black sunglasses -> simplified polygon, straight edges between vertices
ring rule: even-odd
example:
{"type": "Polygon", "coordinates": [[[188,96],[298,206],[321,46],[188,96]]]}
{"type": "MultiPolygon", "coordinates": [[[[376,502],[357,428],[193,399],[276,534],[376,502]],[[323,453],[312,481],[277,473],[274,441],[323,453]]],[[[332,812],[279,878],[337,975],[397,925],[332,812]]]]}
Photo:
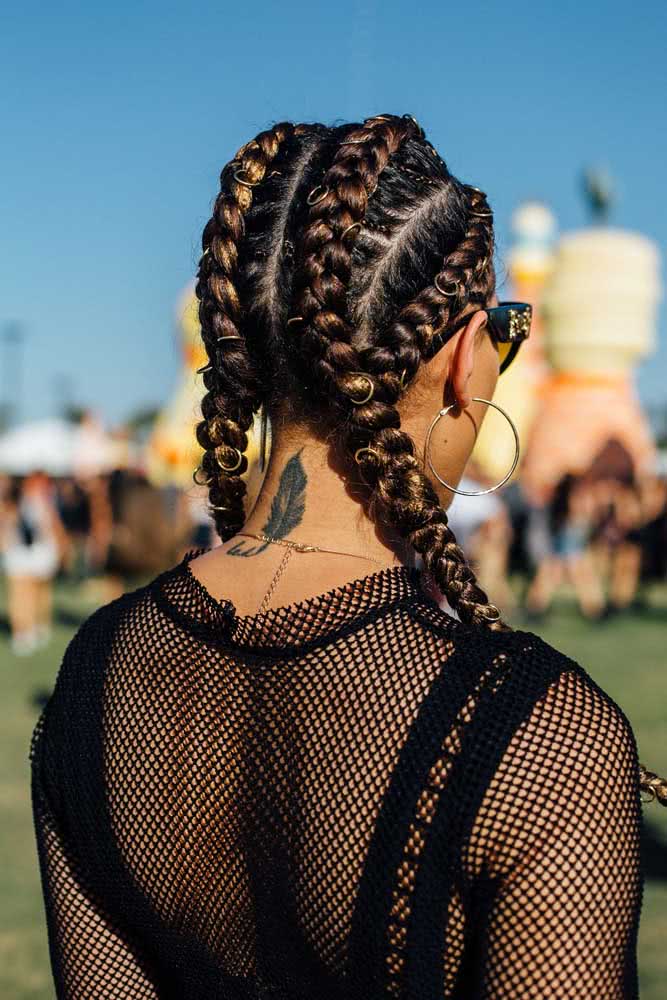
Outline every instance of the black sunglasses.
{"type": "MultiPolygon", "coordinates": [[[[487,328],[498,350],[500,362],[499,372],[502,374],[509,366],[516,356],[521,345],[529,336],[532,318],[532,305],[525,302],[502,302],[497,306],[484,309],[487,316],[487,328]]],[[[454,334],[467,325],[474,313],[469,312],[452,327],[446,327],[439,333],[435,335],[423,351],[424,360],[429,360],[441,349],[454,334]]]]}

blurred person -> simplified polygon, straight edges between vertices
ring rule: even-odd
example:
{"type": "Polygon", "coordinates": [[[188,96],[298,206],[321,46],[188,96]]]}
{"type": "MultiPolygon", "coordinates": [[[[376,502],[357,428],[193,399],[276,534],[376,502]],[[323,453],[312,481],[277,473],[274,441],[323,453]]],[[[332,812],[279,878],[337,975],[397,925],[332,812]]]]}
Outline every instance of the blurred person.
{"type": "MultiPolygon", "coordinates": [[[[495,493],[482,494],[475,496],[456,495],[448,509],[450,525],[461,546],[468,554],[477,576],[485,590],[495,601],[511,611],[516,604],[509,582],[509,554],[513,536],[510,518],[502,496],[495,493]]],[[[475,469],[475,478],[468,472],[461,480],[460,489],[467,492],[483,489],[491,484],[475,469]]]]}
{"type": "Polygon", "coordinates": [[[642,531],[643,513],[640,493],[638,483],[627,484],[621,483],[617,484],[612,496],[612,516],[615,529],[614,539],[609,543],[610,551],[610,572],[608,584],[608,613],[622,612],[632,608],[637,598],[642,562],[642,531]]]}
{"type": "Polygon", "coordinates": [[[90,499],[87,492],[74,476],[64,476],[57,483],[57,507],[65,532],[66,541],[63,556],[63,567],[66,573],[79,581],[87,577],[90,569],[89,548],[91,525],[90,499]]]}
{"type": "Polygon", "coordinates": [[[192,526],[190,536],[188,541],[187,548],[210,548],[214,543],[214,531],[208,505],[208,497],[200,489],[196,489],[183,494],[192,526]]]}
{"type": "Polygon", "coordinates": [[[664,579],[667,574],[667,478],[650,474],[641,478],[639,482],[640,499],[642,510],[642,522],[640,533],[644,567],[648,576],[655,578],[664,579]]]}
{"type": "Polygon", "coordinates": [[[49,476],[39,469],[15,481],[3,511],[2,526],[2,558],[8,586],[8,607],[11,635],[11,649],[18,655],[28,654],[49,642],[52,632],[52,582],[59,568],[67,543],[65,531],[57,511],[54,486],[49,476]]]}
{"type": "Polygon", "coordinates": [[[87,496],[90,528],[88,557],[91,573],[95,575],[104,573],[112,538],[114,518],[110,485],[110,475],[106,473],[96,473],[79,478],[80,483],[87,496]]]}
{"type": "Polygon", "coordinates": [[[197,287],[201,328],[208,355],[197,435],[204,454],[193,478],[209,490],[209,507],[221,545],[189,551],[178,564],[93,614],[72,639],[31,744],[32,802],[54,977],[58,997],[265,997],[363,1000],[383,996],[636,997],[636,946],[642,895],[641,790],[667,803],[667,782],[642,768],[631,724],[615,701],[579,666],[532,634],[512,632],[480,586],[448,523],[449,490],[457,489],[496,383],[530,330],[530,305],[497,302],[492,213],[484,192],[455,178],[412,116],[382,115],[349,125],[279,124],[246,143],[221,172],[221,189],[204,232],[197,287]],[[272,427],[272,448],[262,488],[250,515],[244,509],[248,432],[258,408],[272,427]],[[416,556],[459,618],[454,618],[426,593],[416,556]]]}
{"type": "Polygon", "coordinates": [[[590,551],[589,545],[594,526],[596,514],[595,494],[587,478],[566,474],[555,489],[549,510],[549,549],[543,556],[525,598],[525,610],[530,617],[542,617],[550,608],[557,590],[568,582],[573,586],[580,611],[589,620],[599,620],[605,609],[604,591],[590,551]]]}

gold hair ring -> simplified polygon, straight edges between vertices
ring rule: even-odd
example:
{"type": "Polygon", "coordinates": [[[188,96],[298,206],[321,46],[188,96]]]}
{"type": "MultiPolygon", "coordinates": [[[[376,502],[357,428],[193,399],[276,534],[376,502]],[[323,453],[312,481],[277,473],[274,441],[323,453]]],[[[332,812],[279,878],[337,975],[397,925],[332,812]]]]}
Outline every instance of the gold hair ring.
{"type": "Polygon", "coordinates": [[[499,621],[501,617],[501,613],[497,606],[490,604],[487,609],[492,612],[492,614],[484,613],[483,616],[487,621],[494,622],[499,621]]]}
{"type": "Polygon", "coordinates": [[[434,284],[437,289],[443,296],[450,297],[456,297],[459,293],[459,282],[453,280],[449,282],[449,286],[454,286],[454,291],[447,291],[443,289],[440,285],[438,280],[439,276],[437,274],[434,280],[434,284]]]}
{"type": "Polygon", "coordinates": [[[403,392],[406,390],[408,382],[406,380],[407,373],[407,369],[403,369],[400,376],[399,383],[400,388],[403,392]]]}
{"type": "Polygon", "coordinates": [[[357,221],[348,226],[343,232],[340,237],[341,242],[347,234],[352,230],[356,228],[361,228],[362,224],[360,221],[357,221]]]}
{"type": "Polygon", "coordinates": [[[307,199],[307,203],[309,206],[313,206],[317,204],[326,197],[329,192],[329,188],[322,185],[318,185],[312,189],[307,199]],[[318,191],[323,192],[318,197],[313,200],[313,195],[318,191]]]}
{"type": "Polygon", "coordinates": [[[423,128],[414,116],[408,113],[402,115],[403,119],[411,120],[419,131],[423,138],[425,134],[423,128]]]}
{"type": "Polygon", "coordinates": [[[196,370],[196,374],[202,374],[209,370],[213,370],[213,366],[210,362],[205,365],[201,367],[196,370]]]}
{"type": "Polygon", "coordinates": [[[217,511],[230,511],[233,509],[229,507],[211,504],[209,504],[209,509],[217,511]]]}
{"type": "Polygon", "coordinates": [[[230,334],[226,335],[223,335],[217,338],[216,338],[215,344],[225,341],[235,340],[242,341],[243,337],[238,334],[230,334]]]}
{"type": "Polygon", "coordinates": [[[365,446],[356,450],[354,454],[354,459],[358,464],[360,461],[360,455],[365,454],[372,454],[379,458],[381,458],[379,454],[376,450],[369,446],[365,446]]]}
{"type": "Polygon", "coordinates": [[[369,401],[373,397],[374,389],[374,384],[371,378],[366,373],[360,372],[350,372],[349,374],[365,380],[369,386],[367,394],[364,397],[360,399],[349,396],[351,402],[355,405],[363,405],[369,401]]]}
{"type": "Polygon", "coordinates": [[[480,212],[470,211],[469,214],[473,216],[480,217],[492,217],[493,213],[494,212],[488,211],[490,212],[480,212]]]}
{"type": "Polygon", "coordinates": [[[246,171],[242,169],[234,171],[233,178],[240,184],[249,187],[258,186],[261,182],[259,181],[252,182],[243,177],[240,176],[241,174],[245,175],[246,171]]]}
{"type": "Polygon", "coordinates": [[[301,322],[305,319],[301,316],[293,316],[295,317],[291,317],[287,320],[286,325],[288,327],[293,324],[301,322]]]}
{"type": "Polygon", "coordinates": [[[201,463],[194,469],[193,475],[193,479],[196,484],[201,486],[208,485],[212,482],[212,478],[208,478],[204,481],[197,479],[197,473],[201,470],[203,471],[201,463]]]}
{"type": "Polygon", "coordinates": [[[227,473],[232,473],[239,469],[243,460],[243,455],[240,450],[234,447],[226,445],[222,445],[215,449],[214,452],[217,463],[222,470],[227,473]],[[229,448],[236,453],[237,457],[235,464],[228,466],[221,461],[218,453],[219,447],[229,448]]]}

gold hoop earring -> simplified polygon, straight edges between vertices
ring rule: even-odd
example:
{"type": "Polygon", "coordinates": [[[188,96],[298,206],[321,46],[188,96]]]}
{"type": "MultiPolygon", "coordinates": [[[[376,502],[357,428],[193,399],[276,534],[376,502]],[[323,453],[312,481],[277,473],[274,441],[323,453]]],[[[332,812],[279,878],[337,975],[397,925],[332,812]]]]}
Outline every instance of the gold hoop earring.
{"type": "Polygon", "coordinates": [[[261,474],[265,471],[267,462],[267,448],[268,426],[268,416],[266,403],[262,403],[261,407],[260,422],[259,462],[259,470],[261,474]]]}
{"type": "Polygon", "coordinates": [[[431,436],[436,425],[440,419],[448,414],[455,404],[451,404],[440,410],[432,420],[426,436],[424,448],[424,457],[432,472],[441,484],[454,493],[465,496],[480,496],[494,492],[506,483],[515,471],[520,455],[520,445],[518,431],[510,416],[504,409],[494,402],[478,397],[473,397],[473,401],[485,403],[500,412],[508,422],[513,432],[515,443],[515,455],[509,471],[499,483],[488,489],[473,491],[465,491],[452,486],[443,479],[436,470],[433,464],[430,453],[430,444],[431,436]]]}

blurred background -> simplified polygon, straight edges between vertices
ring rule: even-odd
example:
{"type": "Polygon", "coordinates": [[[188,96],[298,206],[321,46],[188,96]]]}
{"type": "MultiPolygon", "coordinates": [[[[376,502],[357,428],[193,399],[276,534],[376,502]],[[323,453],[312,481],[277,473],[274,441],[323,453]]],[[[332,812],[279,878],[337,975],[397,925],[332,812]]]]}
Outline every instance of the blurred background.
{"type": "MultiPolygon", "coordinates": [[[[534,331],[495,396],[519,425],[523,454],[516,474],[500,494],[455,498],[450,519],[492,599],[515,625],[537,632],[582,663],[623,708],[634,726],[642,762],[667,775],[667,328],[664,296],[667,205],[664,195],[667,13],[664,4],[647,0],[638,11],[621,2],[419,4],[341,0],[334,7],[308,4],[119,3],[112,5],[66,3],[5,6],[0,41],[0,219],[0,686],[2,833],[0,837],[0,996],[23,999],[53,997],[29,801],[28,743],[39,710],[51,691],[67,640],[93,609],[169,567],[191,547],[217,545],[193,471],[200,458],[193,432],[202,385],[196,369],[208,360],[201,346],[192,283],[221,168],[242,143],[277,120],[354,121],[382,112],[414,114],[455,175],[487,192],[496,218],[498,298],[529,300],[535,309],[534,331]]],[[[667,818],[658,805],[646,805],[643,850],[646,879],[640,939],[640,980],[643,1000],[663,999],[667,962],[667,818]]],[[[510,464],[514,442],[506,424],[490,411],[462,488],[479,489],[501,479],[510,464]]]]}

